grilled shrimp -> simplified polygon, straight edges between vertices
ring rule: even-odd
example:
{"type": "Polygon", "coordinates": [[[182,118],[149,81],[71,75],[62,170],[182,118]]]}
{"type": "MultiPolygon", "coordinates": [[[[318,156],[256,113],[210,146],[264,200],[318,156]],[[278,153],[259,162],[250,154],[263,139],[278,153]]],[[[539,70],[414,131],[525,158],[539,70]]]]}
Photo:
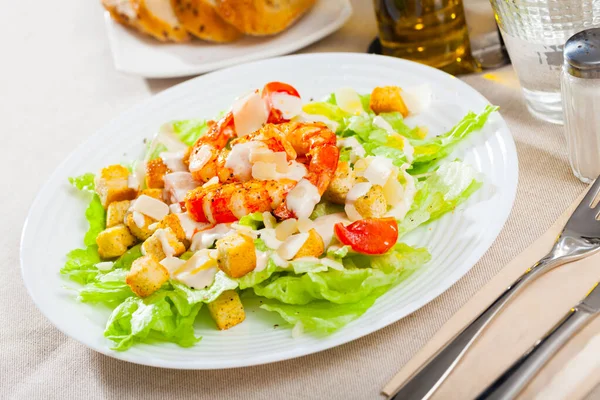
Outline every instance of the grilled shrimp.
{"type": "Polygon", "coordinates": [[[189,192],[185,201],[187,210],[191,217],[198,222],[221,223],[233,222],[249,213],[271,211],[283,204],[287,193],[297,184],[294,180],[282,179],[277,181],[253,181],[211,185],[207,187],[199,187],[189,192]]]}

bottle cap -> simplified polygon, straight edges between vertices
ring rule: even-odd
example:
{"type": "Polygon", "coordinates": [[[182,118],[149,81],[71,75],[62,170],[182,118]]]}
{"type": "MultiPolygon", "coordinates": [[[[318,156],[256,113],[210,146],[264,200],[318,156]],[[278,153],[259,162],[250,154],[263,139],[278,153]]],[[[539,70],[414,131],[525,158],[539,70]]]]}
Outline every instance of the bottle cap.
{"type": "Polygon", "coordinates": [[[571,75],[577,77],[586,79],[593,78],[600,78],[600,28],[594,28],[582,31],[575,34],[566,42],[564,49],[564,69],[571,75]]]}

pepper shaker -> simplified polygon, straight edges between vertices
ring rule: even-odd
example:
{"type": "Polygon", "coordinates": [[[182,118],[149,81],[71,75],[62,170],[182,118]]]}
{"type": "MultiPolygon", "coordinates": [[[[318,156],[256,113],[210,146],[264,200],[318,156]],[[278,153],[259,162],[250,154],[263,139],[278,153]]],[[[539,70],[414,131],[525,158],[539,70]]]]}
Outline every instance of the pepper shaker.
{"type": "Polygon", "coordinates": [[[565,44],[563,70],[561,74],[561,86],[568,156],[574,175],[584,182],[590,184],[600,173],[600,28],[595,28],[582,31],[572,36],[565,44]]]}

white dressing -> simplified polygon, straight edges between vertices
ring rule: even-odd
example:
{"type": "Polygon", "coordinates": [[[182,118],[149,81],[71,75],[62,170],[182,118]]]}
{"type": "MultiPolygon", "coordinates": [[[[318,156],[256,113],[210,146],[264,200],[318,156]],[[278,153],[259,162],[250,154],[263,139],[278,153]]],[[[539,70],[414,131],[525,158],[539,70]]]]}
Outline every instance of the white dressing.
{"type": "Polygon", "coordinates": [[[114,262],[108,261],[104,261],[106,262],[100,262],[95,264],[95,266],[98,270],[103,272],[107,272],[113,269],[114,265],[114,262]]]}
{"type": "Polygon", "coordinates": [[[258,148],[253,150],[250,154],[249,158],[250,162],[254,164],[258,162],[271,163],[275,164],[277,172],[286,173],[289,166],[286,152],[275,152],[267,148],[258,148]]]}
{"type": "Polygon", "coordinates": [[[173,172],[182,171],[187,171],[188,169],[184,163],[183,160],[186,151],[179,151],[177,152],[163,152],[159,154],[160,157],[168,168],[170,170],[173,172]]]}
{"type": "Polygon", "coordinates": [[[255,250],[256,256],[256,266],[254,270],[254,271],[258,272],[262,271],[267,267],[270,254],[269,252],[265,252],[257,250],[255,250]]]}
{"type": "Polygon", "coordinates": [[[302,112],[302,101],[299,97],[290,95],[286,93],[280,92],[275,92],[270,95],[272,107],[282,112],[282,118],[289,120],[298,115],[302,112]]]}
{"type": "Polygon", "coordinates": [[[211,178],[202,185],[203,188],[219,184],[220,181],[219,180],[218,176],[214,176],[211,178]]]}
{"type": "MultiPolygon", "coordinates": [[[[386,215],[393,217],[399,220],[403,220],[406,215],[410,209],[414,200],[417,191],[414,178],[406,172],[406,169],[411,166],[408,164],[403,164],[400,169],[406,182],[404,185],[399,185],[402,189],[402,200],[397,203],[386,215]]],[[[384,188],[384,196],[385,194],[385,186],[384,188]]]]}
{"type": "Polygon", "coordinates": [[[350,114],[355,115],[359,115],[365,112],[360,98],[357,92],[353,89],[349,87],[344,87],[337,89],[334,93],[337,105],[344,111],[350,114]]]}
{"type": "Polygon", "coordinates": [[[252,175],[252,164],[250,160],[250,154],[254,149],[266,147],[264,143],[256,141],[250,141],[234,145],[226,158],[225,167],[231,169],[235,177],[242,181],[247,181],[251,179],[252,175]]]}
{"type": "Polygon", "coordinates": [[[261,230],[260,231],[260,236],[263,241],[268,248],[275,250],[279,248],[283,242],[277,238],[276,234],[275,229],[271,228],[265,228],[261,230]]]}
{"type": "Polygon", "coordinates": [[[133,221],[138,228],[143,228],[145,225],[145,220],[144,216],[141,212],[135,211],[132,212],[132,217],[133,221]]]}
{"type": "Polygon", "coordinates": [[[182,211],[181,205],[178,203],[174,203],[169,205],[169,210],[170,208],[171,213],[181,213],[182,211]]]}
{"type": "Polygon", "coordinates": [[[297,228],[299,232],[306,233],[308,232],[315,227],[313,221],[308,218],[299,218],[297,222],[297,228]]]}
{"type": "Polygon", "coordinates": [[[166,147],[168,151],[173,152],[184,151],[187,149],[187,145],[180,141],[178,137],[173,133],[172,129],[172,125],[170,123],[162,126],[159,131],[152,140],[148,150],[146,153],[145,163],[149,161],[148,157],[154,153],[157,147],[161,144],[166,147]]]}
{"type": "Polygon", "coordinates": [[[132,210],[141,213],[158,221],[162,220],[165,216],[169,214],[170,210],[167,204],[161,201],[146,195],[142,195],[137,198],[132,207],[132,210]]]}
{"type": "Polygon", "coordinates": [[[180,212],[175,214],[178,218],[181,226],[185,233],[187,240],[191,240],[195,233],[206,229],[211,225],[207,223],[200,223],[195,221],[190,217],[188,213],[182,213],[180,212]]]}
{"type": "Polygon", "coordinates": [[[167,191],[169,200],[173,203],[178,203],[184,201],[187,193],[200,185],[200,183],[194,180],[190,172],[174,172],[165,175],[164,182],[165,180],[165,190],[167,191]]]}
{"type": "Polygon", "coordinates": [[[182,266],[186,263],[186,261],[176,257],[167,257],[160,261],[159,263],[163,266],[168,270],[171,277],[174,277],[174,275],[179,269],[182,266]]]}
{"type": "Polygon", "coordinates": [[[320,201],[321,197],[317,188],[309,181],[305,179],[301,179],[296,185],[288,194],[286,198],[286,204],[289,210],[292,211],[297,218],[308,218],[312,213],[316,204],[320,201]]]}
{"type": "Polygon", "coordinates": [[[321,237],[324,243],[325,248],[329,247],[333,239],[334,233],[334,225],[341,222],[345,224],[350,222],[346,215],[343,213],[335,213],[333,214],[326,215],[316,218],[313,222],[314,228],[321,237]]]}
{"type": "Polygon", "coordinates": [[[386,183],[396,167],[393,165],[392,160],[385,157],[379,156],[369,158],[370,162],[366,169],[361,175],[374,185],[378,185],[382,186],[386,183]]]}
{"type": "Polygon", "coordinates": [[[337,140],[337,148],[351,148],[349,156],[350,158],[350,162],[354,163],[358,160],[365,157],[366,153],[364,148],[358,141],[354,136],[351,136],[346,138],[337,140]]]}
{"type": "Polygon", "coordinates": [[[288,237],[277,250],[277,253],[285,260],[289,260],[293,259],[309,237],[309,233],[298,233],[288,237]]]}
{"type": "Polygon", "coordinates": [[[235,100],[232,107],[233,118],[236,131],[238,137],[245,136],[261,128],[267,121],[269,112],[268,111],[266,105],[258,91],[255,91],[251,93],[235,100]]]}
{"type": "Polygon", "coordinates": [[[175,249],[170,245],[167,233],[164,229],[157,229],[154,234],[158,239],[161,245],[163,251],[166,257],[172,257],[175,253],[175,249]]]}
{"type": "Polygon", "coordinates": [[[289,267],[289,262],[283,259],[280,255],[275,252],[271,254],[271,260],[279,267],[284,269],[289,267]]]}
{"type": "Polygon", "coordinates": [[[206,249],[212,246],[219,239],[225,236],[231,232],[230,224],[216,224],[213,228],[200,231],[193,235],[192,241],[190,249],[193,251],[196,251],[202,249],[206,249]]]}

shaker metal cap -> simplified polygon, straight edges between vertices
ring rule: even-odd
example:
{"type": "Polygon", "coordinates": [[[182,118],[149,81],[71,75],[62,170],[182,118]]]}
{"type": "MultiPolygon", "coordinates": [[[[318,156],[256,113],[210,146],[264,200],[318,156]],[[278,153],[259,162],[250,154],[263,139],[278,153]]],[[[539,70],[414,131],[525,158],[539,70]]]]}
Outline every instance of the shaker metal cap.
{"type": "Polygon", "coordinates": [[[581,78],[600,78],[600,28],[595,28],[582,31],[575,34],[566,42],[564,49],[564,57],[565,69],[570,75],[581,78]]]}

